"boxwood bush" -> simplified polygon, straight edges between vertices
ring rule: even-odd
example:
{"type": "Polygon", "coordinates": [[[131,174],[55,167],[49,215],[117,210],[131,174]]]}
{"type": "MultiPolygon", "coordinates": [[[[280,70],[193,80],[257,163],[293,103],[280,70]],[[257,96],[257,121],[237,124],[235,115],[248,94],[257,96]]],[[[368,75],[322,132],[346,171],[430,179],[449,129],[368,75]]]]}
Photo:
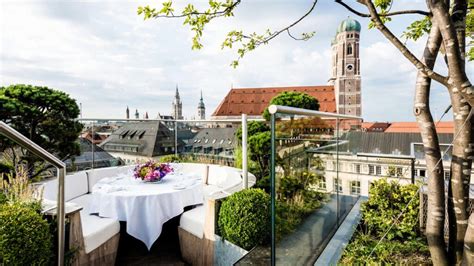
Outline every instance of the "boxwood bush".
{"type": "Polygon", "coordinates": [[[52,254],[52,238],[49,227],[47,222],[38,211],[29,204],[25,204],[20,202],[0,204],[0,265],[44,265],[49,264],[52,254]]]}
{"type": "Polygon", "coordinates": [[[222,204],[219,214],[218,224],[222,237],[243,248],[248,250],[261,243],[268,237],[270,229],[270,196],[261,189],[247,189],[235,193],[227,198],[222,204]]]}

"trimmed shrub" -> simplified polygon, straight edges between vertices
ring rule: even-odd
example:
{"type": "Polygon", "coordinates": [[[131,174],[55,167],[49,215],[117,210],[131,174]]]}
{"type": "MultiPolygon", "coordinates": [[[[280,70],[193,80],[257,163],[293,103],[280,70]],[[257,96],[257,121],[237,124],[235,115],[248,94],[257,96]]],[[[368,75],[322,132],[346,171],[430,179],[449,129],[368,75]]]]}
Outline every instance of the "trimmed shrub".
{"type": "Polygon", "coordinates": [[[389,182],[385,179],[381,179],[372,183],[372,185],[369,191],[370,196],[367,202],[364,203],[361,208],[363,222],[366,226],[369,233],[377,237],[381,237],[390,229],[386,236],[387,240],[396,239],[412,239],[417,238],[420,234],[418,223],[419,203],[418,187],[415,185],[403,185],[393,181],[389,182]],[[392,225],[394,220],[403,211],[405,212],[396,224],[392,225]]]}
{"type": "Polygon", "coordinates": [[[261,189],[247,189],[235,193],[227,198],[222,204],[219,214],[218,225],[223,238],[247,250],[249,250],[255,246],[263,242],[269,235],[270,213],[270,196],[261,189]]]}
{"type": "Polygon", "coordinates": [[[52,255],[52,237],[50,233],[49,225],[45,219],[35,209],[28,205],[17,202],[11,204],[7,203],[0,206],[0,264],[9,265],[44,265],[50,262],[52,255]]]}

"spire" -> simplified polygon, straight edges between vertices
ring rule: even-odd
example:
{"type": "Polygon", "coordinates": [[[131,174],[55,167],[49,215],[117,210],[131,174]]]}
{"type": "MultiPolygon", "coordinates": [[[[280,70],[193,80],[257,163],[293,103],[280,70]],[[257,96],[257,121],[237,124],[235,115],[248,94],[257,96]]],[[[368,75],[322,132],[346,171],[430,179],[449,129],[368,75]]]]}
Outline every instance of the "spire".
{"type": "Polygon", "coordinates": [[[146,112],[145,115],[145,119],[149,119],[148,112],[146,112]]]}
{"type": "Polygon", "coordinates": [[[129,119],[130,118],[130,114],[128,105],[127,104],[126,113],[126,119],[129,119]]]}
{"type": "Polygon", "coordinates": [[[179,93],[178,86],[176,83],[176,88],[175,97],[178,98],[179,98],[179,93]]]}
{"type": "Polygon", "coordinates": [[[201,91],[201,95],[200,100],[198,104],[198,118],[203,120],[204,118],[205,120],[205,105],[203,101],[202,90],[201,91]]]}

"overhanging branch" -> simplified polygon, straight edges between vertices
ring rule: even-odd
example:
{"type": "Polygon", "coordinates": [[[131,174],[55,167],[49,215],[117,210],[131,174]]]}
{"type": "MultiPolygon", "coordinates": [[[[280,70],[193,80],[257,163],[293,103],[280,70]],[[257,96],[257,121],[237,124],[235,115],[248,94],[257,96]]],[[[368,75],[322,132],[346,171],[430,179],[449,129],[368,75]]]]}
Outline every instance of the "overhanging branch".
{"type": "Polygon", "coordinates": [[[372,21],[377,29],[398,49],[417,69],[425,74],[432,79],[444,85],[447,85],[447,77],[443,76],[429,68],[422,62],[401,42],[385,25],[381,20],[379,16],[373,3],[369,0],[365,0],[365,3],[369,11],[372,21]]]}
{"type": "MultiPolygon", "coordinates": [[[[385,14],[381,14],[377,13],[379,17],[387,17],[399,15],[415,14],[427,16],[431,16],[431,13],[426,11],[420,10],[400,10],[402,11],[398,11],[390,12],[385,14]]],[[[368,14],[358,11],[347,4],[342,0],[335,0],[335,2],[341,5],[351,12],[361,17],[366,17],[370,18],[371,16],[372,15],[368,14]]]]}

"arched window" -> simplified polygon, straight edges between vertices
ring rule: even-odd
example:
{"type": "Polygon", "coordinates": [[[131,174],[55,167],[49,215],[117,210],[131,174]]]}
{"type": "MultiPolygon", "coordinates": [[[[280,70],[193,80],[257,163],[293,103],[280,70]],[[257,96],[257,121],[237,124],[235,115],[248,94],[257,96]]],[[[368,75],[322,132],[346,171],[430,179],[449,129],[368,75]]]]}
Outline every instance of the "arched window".
{"type": "Polygon", "coordinates": [[[352,45],[350,44],[348,44],[347,49],[347,54],[350,55],[352,54],[352,45]]]}

